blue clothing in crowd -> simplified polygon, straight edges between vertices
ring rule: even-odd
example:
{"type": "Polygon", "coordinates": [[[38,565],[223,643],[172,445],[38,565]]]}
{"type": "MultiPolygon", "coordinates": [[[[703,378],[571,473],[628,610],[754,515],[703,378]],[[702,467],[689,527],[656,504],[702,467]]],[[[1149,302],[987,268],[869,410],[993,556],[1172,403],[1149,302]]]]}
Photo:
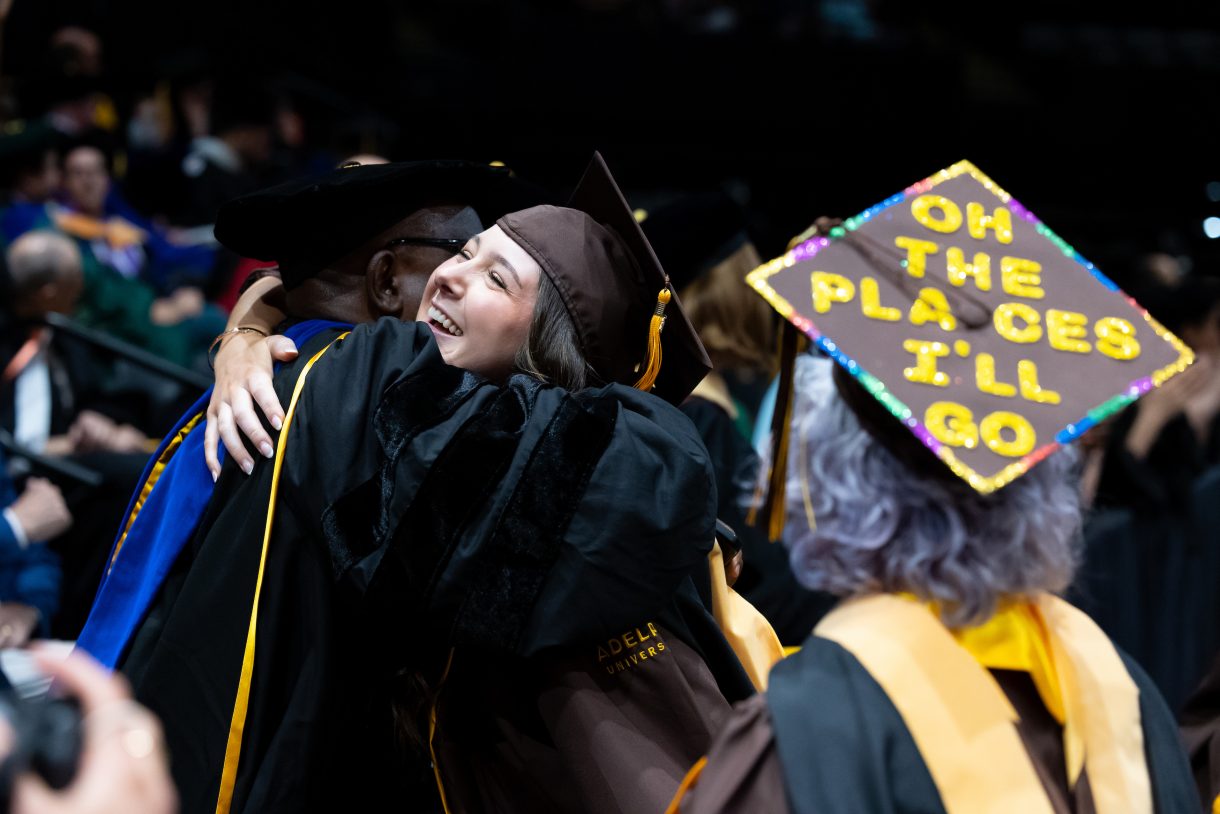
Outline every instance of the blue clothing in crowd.
{"type": "MultiPolygon", "coordinates": [[[[7,519],[0,517],[0,602],[15,602],[33,607],[40,612],[38,635],[48,634],[50,620],[58,608],[61,577],[59,558],[40,541],[29,541],[23,546],[20,536],[7,519]]],[[[0,509],[8,508],[16,501],[17,494],[8,476],[4,458],[0,454],[0,509]]]]}

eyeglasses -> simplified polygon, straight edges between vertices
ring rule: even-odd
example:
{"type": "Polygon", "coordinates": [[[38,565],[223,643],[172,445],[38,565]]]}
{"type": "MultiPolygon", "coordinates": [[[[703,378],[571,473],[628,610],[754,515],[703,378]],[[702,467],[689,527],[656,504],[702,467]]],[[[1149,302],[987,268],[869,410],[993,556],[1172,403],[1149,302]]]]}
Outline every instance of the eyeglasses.
{"type": "Polygon", "coordinates": [[[401,237],[391,240],[386,244],[386,248],[403,245],[413,245],[426,246],[443,249],[455,254],[466,243],[465,239],[448,238],[401,237]]]}

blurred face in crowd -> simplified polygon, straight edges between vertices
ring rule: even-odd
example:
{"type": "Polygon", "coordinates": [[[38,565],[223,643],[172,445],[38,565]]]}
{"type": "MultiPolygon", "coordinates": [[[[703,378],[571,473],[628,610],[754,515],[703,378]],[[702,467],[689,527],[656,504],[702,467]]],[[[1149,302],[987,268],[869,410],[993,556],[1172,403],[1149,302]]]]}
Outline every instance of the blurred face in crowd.
{"type": "Polygon", "coordinates": [[[61,49],[71,55],[71,66],[78,73],[88,76],[98,76],[102,69],[102,41],[96,33],[78,26],[67,26],[53,33],[50,42],[52,48],[61,49]]]}
{"type": "Polygon", "coordinates": [[[271,158],[272,150],[272,135],[271,128],[267,126],[255,126],[251,125],[232,129],[224,134],[223,138],[242,159],[247,166],[257,166],[266,162],[271,158]]]}
{"type": "Polygon", "coordinates": [[[83,213],[95,216],[103,215],[105,201],[109,191],[110,181],[104,154],[98,149],[93,147],[79,147],[69,152],[64,162],[63,187],[69,204],[83,213]]]}
{"type": "Polygon", "coordinates": [[[493,380],[503,380],[513,371],[516,353],[525,343],[537,296],[541,269],[537,262],[496,225],[469,240],[459,253],[436,268],[428,282],[416,319],[430,326],[446,363],[472,371],[493,380]]]}
{"type": "Polygon", "coordinates": [[[83,291],[83,276],[78,266],[77,267],[64,270],[52,284],[43,288],[38,294],[37,309],[41,314],[54,313],[72,315],[76,309],[77,304],[83,291]]]}

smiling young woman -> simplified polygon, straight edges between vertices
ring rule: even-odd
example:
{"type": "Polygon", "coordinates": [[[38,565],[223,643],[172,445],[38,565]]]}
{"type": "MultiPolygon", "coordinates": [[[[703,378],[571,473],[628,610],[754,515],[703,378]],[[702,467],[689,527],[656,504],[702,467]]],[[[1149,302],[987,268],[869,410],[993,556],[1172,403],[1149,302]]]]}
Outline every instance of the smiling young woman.
{"type": "Polygon", "coordinates": [[[514,371],[517,351],[525,344],[538,295],[542,273],[541,267],[525,250],[508,238],[497,225],[470,239],[455,256],[438,267],[429,279],[416,320],[430,325],[445,363],[472,371],[494,381],[501,381],[514,371]]]}

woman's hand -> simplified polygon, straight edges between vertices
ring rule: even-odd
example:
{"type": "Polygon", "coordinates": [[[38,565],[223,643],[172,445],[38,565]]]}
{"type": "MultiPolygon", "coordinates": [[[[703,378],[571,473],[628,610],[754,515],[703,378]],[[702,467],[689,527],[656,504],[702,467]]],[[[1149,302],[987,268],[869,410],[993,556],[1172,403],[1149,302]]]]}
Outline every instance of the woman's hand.
{"type": "Polygon", "coordinates": [[[218,478],[220,471],[218,452],[219,443],[223,441],[227,453],[247,475],[252,471],[254,460],[242,440],[242,433],[267,459],[273,456],[274,444],[255,411],[255,403],[276,431],[282,427],[284,411],[272,383],[273,361],[290,361],[296,358],[297,350],[291,339],[278,335],[263,337],[255,333],[237,333],[224,338],[215,360],[215,387],[208,407],[205,434],[205,460],[214,481],[218,478]]]}
{"type": "Polygon", "coordinates": [[[80,702],[83,715],[82,749],[77,775],[69,786],[60,791],[54,791],[33,774],[23,774],[15,779],[10,809],[17,814],[68,814],[170,814],[177,809],[177,797],[169,772],[160,724],[150,712],[132,700],[125,681],[108,673],[86,656],[74,653],[62,661],[35,654],[38,666],[80,702]]]}

